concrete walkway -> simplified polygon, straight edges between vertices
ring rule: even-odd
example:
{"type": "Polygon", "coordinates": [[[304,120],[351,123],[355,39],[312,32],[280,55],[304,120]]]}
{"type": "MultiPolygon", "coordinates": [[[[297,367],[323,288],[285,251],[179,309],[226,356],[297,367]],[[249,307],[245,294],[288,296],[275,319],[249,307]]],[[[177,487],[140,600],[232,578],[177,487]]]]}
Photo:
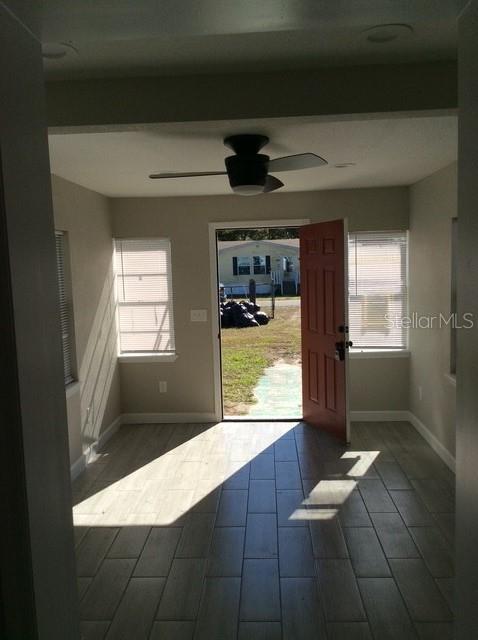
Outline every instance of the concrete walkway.
{"type": "Polygon", "coordinates": [[[293,364],[278,362],[267,368],[253,391],[256,403],[250,407],[247,416],[255,418],[279,418],[302,419],[302,392],[301,363],[293,364]]]}

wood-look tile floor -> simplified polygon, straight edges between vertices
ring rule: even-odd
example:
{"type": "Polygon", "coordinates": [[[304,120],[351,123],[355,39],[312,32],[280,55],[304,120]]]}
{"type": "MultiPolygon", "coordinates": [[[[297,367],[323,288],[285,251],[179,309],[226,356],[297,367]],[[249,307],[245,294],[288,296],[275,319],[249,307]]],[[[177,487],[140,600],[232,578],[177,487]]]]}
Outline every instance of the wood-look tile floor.
{"type": "Polygon", "coordinates": [[[409,423],[354,423],[351,447],[343,447],[332,438],[301,423],[241,422],[210,425],[151,425],[122,427],[73,485],[74,511],[82,632],[85,640],[276,640],[440,639],[452,639],[454,476],[409,423]]]}

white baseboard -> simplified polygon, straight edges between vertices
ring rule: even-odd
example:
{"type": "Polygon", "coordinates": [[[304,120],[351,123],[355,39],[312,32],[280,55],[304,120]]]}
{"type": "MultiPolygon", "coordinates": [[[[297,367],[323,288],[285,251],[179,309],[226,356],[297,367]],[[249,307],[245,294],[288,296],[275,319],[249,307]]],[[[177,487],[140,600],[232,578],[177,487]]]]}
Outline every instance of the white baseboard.
{"type": "Polygon", "coordinates": [[[75,480],[87,466],[90,456],[102,447],[116,432],[122,424],[144,424],[189,423],[208,423],[217,422],[215,414],[211,413],[132,413],[119,415],[100,435],[96,442],[92,443],[70,467],[71,481],[75,480]]]}
{"type": "Polygon", "coordinates": [[[411,412],[409,412],[409,421],[428,443],[448,467],[455,473],[456,467],[456,463],[455,459],[452,455],[442,444],[430,430],[411,412]]]}
{"type": "Polygon", "coordinates": [[[410,412],[405,410],[395,410],[390,411],[350,411],[350,418],[351,422],[375,422],[410,421],[410,412]]]}
{"type": "Polygon", "coordinates": [[[454,472],[456,466],[455,459],[452,455],[442,444],[430,430],[410,411],[351,411],[351,422],[386,422],[405,421],[411,423],[414,427],[449,468],[454,472]]]}
{"type": "Polygon", "coordinates": [[[102,447],[116,432],[119,428],[122,423],[122,416],[118,416],[100,435],[98,439],[93,448],[96,450],[102,447]]]}
{"type": "Polygon", "coordinates": [[[70,472],[70,476],[72,482],[83,472],[86,466],[87,455],[85,451],[72,465],[71,463],[70,472]]]}
{"type": "Polygon", "coordinates": [[[122,416],[118,416],[100,435],[96,442],[93,443],[85,449],[81,455],[70,467],[70,473],[71,481],[74,481],[84,470],[88,463],[91,453],[95,452],[109,440],[119,428],[122,422],[122,416]]]}
{"type": "Polygon", "coordinates": [[[121,415],[121,424],[149,424],[180,423],[204,423],[217,422],[215,414],[211,413],[130,413],[121,415]]]}
{"type": "MultiPolygon", "coordinates": [[[[95,451],[104,445],[114,434],[122,424],[130,424],[201,423],[218,422],[214,413],[131,413],[118,416],[109,427],[103,431],[97,441],[86,450],[71,466],[71,480],[76,479],[85,468],[91,451],[95,451]]],[[[412,412],[403,410],[395,411],[350,411],[351,422],[390,422],[405,421],[411,423],[448,467],[455,473],[455,459],[436,437],[412,412]]]]}

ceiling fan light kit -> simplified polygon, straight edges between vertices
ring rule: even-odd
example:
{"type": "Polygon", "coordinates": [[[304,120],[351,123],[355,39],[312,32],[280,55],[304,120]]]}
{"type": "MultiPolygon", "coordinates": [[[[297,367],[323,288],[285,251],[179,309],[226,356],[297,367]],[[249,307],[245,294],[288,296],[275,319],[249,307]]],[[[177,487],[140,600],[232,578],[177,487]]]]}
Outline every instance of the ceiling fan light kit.
{"type": "Polygon", "coordinates": [[[288,171],[316,168],[328,164],[324,159],[313,153],[304,153],[287,156],[271,160],[269,156],[258,152],[270,141],[267,136],[256,134],[239,134],[224,138],[224,144],[233,150],[235,154],[225,158],[226,172],[216,172],[166,173],[150,174],[150,179],[164,179],[188,177],[199,177],[221,175],[227,175],[232,191],[239,195],[255,195],[272,192],[284,186],[283,182],[269,173],[270,169],[275,172],[288,171]]]}
{"type": "Polygon", "coordinates": [[[263,192],[267,175],[267,164],[269,160],[268,156],[260,154],[252,155],[240,154],[226,157],[225,163],[230,185],[234,192],[241,195],[256,195],[263,192]]]}
{"type": "Polygon", "coordinates": [[[240,185],[230,186],[235,194],[245,196],[259,195],[259,194],[264,192],[264,185],[246,184],[238,184],[240,185]]]}

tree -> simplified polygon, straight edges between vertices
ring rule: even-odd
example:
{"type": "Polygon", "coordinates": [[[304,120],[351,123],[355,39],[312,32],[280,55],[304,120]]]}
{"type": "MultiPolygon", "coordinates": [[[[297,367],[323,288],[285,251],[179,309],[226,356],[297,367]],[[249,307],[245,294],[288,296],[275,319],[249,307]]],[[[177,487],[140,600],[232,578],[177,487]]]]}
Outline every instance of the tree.
{"type": "Polygon", "coordinates": [[[217,235],[218,241],[251,241],[264,240],[287,239],[299,238],[299,227],[274,227],[272,228],[242,229],[230,229],[218,230],[217,235]]]}

